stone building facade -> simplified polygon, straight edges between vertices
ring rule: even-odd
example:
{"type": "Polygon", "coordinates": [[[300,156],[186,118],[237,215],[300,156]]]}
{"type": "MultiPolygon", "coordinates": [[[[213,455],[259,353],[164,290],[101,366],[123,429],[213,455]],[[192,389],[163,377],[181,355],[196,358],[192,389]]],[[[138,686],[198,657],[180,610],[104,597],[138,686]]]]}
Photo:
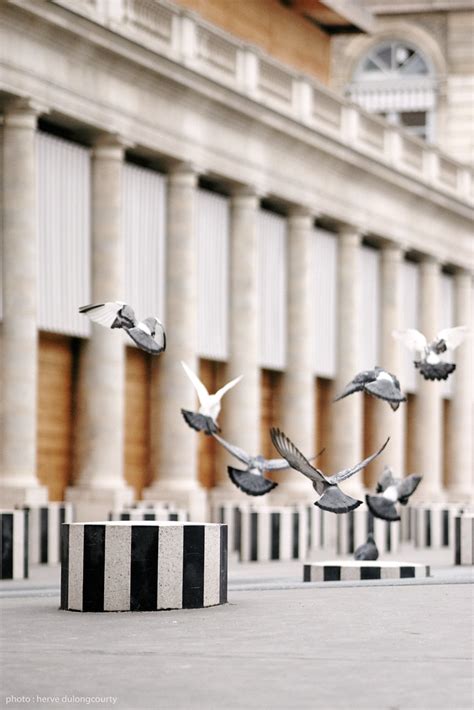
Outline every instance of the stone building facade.
{"type": "MultiPolygon", "coordinates": [[[[197,2],[170,3],[164,0],[8,0],[0,5],[0,92],[2,171],[1,427],[0,494],[5,505],[64,497],[77,503],[80,519],[98,515],[137,496],[174,501],[201,518],[209,501],[241,497],[226,476],[226,459],[212,441],[186,427],[178,410],[195,407],[195,396],[179,360],[196,370],[211,390],[242,373],[243,381],[226,396],[220,421],[224,437],[248,451],[273,456],[268,427],[279,424],[309,456],[326,445],[320,466],[329,471],[351,465],[392,436],[383,458],[400,474],[416,471],[425,475],[422,498],[466,500],[472,492],[472,345],[468,342],[456,353],[457,373],[448,386],[416,380],[410,361],[390,336],[393,328],[418,327],[433,336],[441,327],[472,323],[472,172],[465,162],[362,110],[328,87],[331,44],[347,41],[331,35],[335,21],[363,33],[349,41],[367,41],[363,17],[338,15],[327,1],[329,16],[308,18],[291,5],[274,2],[274,12],[285,12],[285,55],[267,20],[273,0],[251,4],[257,15],[220,21],[218,12],[210,20],[197,2]],[[77,306],[102,300],[124,300],[134,305],[140,317],[156,314],[165,322],[169,341],[166,353],[153,360],[116,333],[90,325],[77,314],[77,306]],[[357,371],[377,363],[399,374],[409,401],[395,415],[386,404],[357,395],[332,405],[333,398],[357,371]],[[314,39],[314,66],[309,51],[292,58],[301,37],[314,39]],[[259,6],[262,31],[256,33],[259,6]]],[[[293,472],[285,472],[271,496],[280,503],[311,499],[311,488],[293,472]]],[[[381,462],[352,483],[352,493],[372,484],[381,462]]]]}

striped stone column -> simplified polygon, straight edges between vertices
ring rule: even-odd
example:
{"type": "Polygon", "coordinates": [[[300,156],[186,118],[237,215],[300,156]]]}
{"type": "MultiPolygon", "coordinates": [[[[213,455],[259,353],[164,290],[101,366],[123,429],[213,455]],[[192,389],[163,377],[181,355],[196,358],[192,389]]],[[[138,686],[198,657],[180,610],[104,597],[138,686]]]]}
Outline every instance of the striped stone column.
{"type": "MultiPolygon", "coordinates": [[[[421,493],[424,501],[434,501],[439,500],[443,497],[442,460],[442,398],[441,383],[436,381],[428,381],[418,375],[418,389],[415,405],[416,414],[414,424],[414,432],[416,472],[423,475],[423,487],[421,493]]],[[[441,294],[440,275],[440,264],[435,258],[425,257],[420,264],[420,329],[426,336],[428,340],[434,338],[439,329],[440,299],[441,294]]]]}
{"type": "MultiPolygon", "coordinates": [[[[402,278],[403,250],[397,245],[389,243],[382,246],[381,275],[381,331],[380,344],[381,348],[379,365],[399,378],[403,390],[402,363],[402,350],[395,341],[391,332],[402,328],[402,305],[403,287],[402,278]]],[[[393,411],[386,402],[374,400],[375,411],[374,424],[375,441],[378,447],[390,436],[390,442],[376,462],[376,469],[382,472],[384,465],[389,465],[397,477],[403,477],[405,473],[404,457],[405,437],[406,403],[402,403],[397,411],[393,411]]]]}
{"type": "MultiPolygon", "coordinates": [[[[337,286],[338,302],[337,325],[337,367],[334,393],[339,394],[361,368],[361,306],[362,300],[361,281],[362,277],[361,264],[361,232],[355,227],[346,226],[339,232],[338,249],[338,265],[337,286]]],[[[330,457],[333,472],[349,467],[361,460],[363,456],[363,446],[362,395],[355,394],[333,404],[331,413],[332,421],[332,432],[330,457]]],[[[362,500],[363,490],[363,476],[360,472],[343,483],[342,488],[345,492],[362,500]]]]}
{"type": "Polygon", "coordinates": [[[197,173],[192,165],[181,163],[171,170],[168,177],[167,207],[166,286],[166,325],[168,329],[167,350],[153,365],[151,433],[153,482],[143,493],[143,498],[158,500],[172,500],[178,505],[190,510],[192,520],[202,520],[205,513],[206,496],[198,480],[198,468],[197,455],[198,435],[183,422],[180,409],[195,409],[195,394],[180,364],[183,359],[194,372],[198,370],[197,351],[197,273],[195,217],[197,181],[197,173]]]}
{"type": "Polygon", "coordinates": [[[28,503],[39,503],[47,501],[47,489],[39,485],[36,472],[38,347],[37,324],[38,284],[38,250],[37,167],[35,138],[39,108],[24,99],[7,104],[3,118],[3,166],[3,252],[1,277],[3,293],[2,354],[0,362],[0,380],[2,388],[0,414],[0,495],[3,505],[10,506],[28,503]]]}
{"type": "MultiPolygon", "coordinates": [[[[456,351],[455,355],[456,365],[453,384],[453,396],[449,404],[448,433],[447,441],[448,493],[450,499],[460,501],[472,499],[474,489],[473,450],[472,444],[474,391],[473,386],[474,379],[473,340],[471,335],[456,351]]],[[[455,325],[465,325],[469,327],[472,333],[473,322],[472,313],[472,276],[468,271],[460,270],[455,275],[455,325]]]]}
{"type": "MultiPolygon", "coordinates": [[[[231,199],[230,230],[230,289],[229,322],[229,355],[225,377],[226,381],[243,374],[243,379],[226,396],[225,406],[220,417],[220,424],[226,439],[252,454],[260,454],[260,376],[258,342],[257,237],[257,212],[259,205],[259,198],[254,188],[243,187],[234,190],[231,199]]],[[[217,465],[218,484],[212,493],[214,501],[232,498],[242,498],[242,494],[230,481],[227,474],[227,465],[237,463],[220,446],[217,465]]]]}
{"type": "MultiPolygon", "coordinates": [[[[287,342],[287,364],[282,381],[282,415],[281,426],[284,431],[308,457],[315,454],[315,422],[316,414],[314,390],[314,341],[313,337],[315,318],[312,282],[314,277],[313,264],[314,216],[307,210],[297,207],[292,210],[288,218],[288,253],[287,342]]],[[[272,494],[272,499],[291,503],[314,499],[314,492],[306,479],[293,471],[283,471],[276,477],[280,484],[272,494]]],[[[275,457],[279,456],[275,450],[275,457]]]]}
{"type": "MultiPolygon", "coordinates": [[[[124,478],[124,453],[125,342],[121,334],[93,323],[91,336],[82,346],[80,357],[79,388],[79,413],[76,443],[76,465],[78,476],[74,487],[67,490],[67,499],[75,503],[77,520],[104,519],[110,509],[131,502],[133,495],[124,478]]],[[[118,136],[103,134],[95,141],[92,153],[91,217],[92,246],[91,302],[96,303],[113,300],[123,300],[124,286],[124,243],[122,225],[122,172],[125,144],[118,136]]]]}

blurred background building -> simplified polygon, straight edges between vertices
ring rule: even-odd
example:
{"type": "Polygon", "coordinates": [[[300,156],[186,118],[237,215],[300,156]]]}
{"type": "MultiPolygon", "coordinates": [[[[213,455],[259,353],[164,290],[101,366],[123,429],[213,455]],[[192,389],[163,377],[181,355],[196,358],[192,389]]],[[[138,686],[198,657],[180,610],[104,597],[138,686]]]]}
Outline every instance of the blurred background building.
{"type": "MultiPolygon", "coordinates": [[[[172,500],[201,516],[208,501],[243,497],[227,478],[226,460],[213,441],[187,428],[179,408],[195,408],[195,394],[179,363],[184,359],[212,390],[240,373],[245,379],[223,399],[222,436],[252,453],[276,456],[267,431],[278,424],[308,456],[326,446],[319,466],[330,472],[353,464],[392,437],[383,458],[400,475],[417,471],[425,476],[419,495],[427,500],[465,500],[472,494],[472,346],[468,341],[456,353],[457,371],[447,384],[422,381],[390,331],[415,326],[431,337],[442,327],[471,323],[473,259],[472,215],[473,95],[472,3],[467,0],[323,0],[4,0],[0,5],[0,99],[2,163],[0,493],[4,505],[64,499],[75,501],[83,519],[139,497],[172,500]],[[157,315],[165,324],[169,341],[166,353],[155,359],[138,350],[120,333],[93,326],[76,311],[81,304],[121,299],[134,305],[138,317],[157,315]],[[409,401],[395,413],[384,403],[358,394],[333,405],[332,400],[357,371],[378,364],[398,374],[409,401]]],[[[312,500],[310,485],[295,472],[284,472],[272,501],[312,500]]],[[[360,495],[382,468],[381,460],[345,488],[360,495]]]]}

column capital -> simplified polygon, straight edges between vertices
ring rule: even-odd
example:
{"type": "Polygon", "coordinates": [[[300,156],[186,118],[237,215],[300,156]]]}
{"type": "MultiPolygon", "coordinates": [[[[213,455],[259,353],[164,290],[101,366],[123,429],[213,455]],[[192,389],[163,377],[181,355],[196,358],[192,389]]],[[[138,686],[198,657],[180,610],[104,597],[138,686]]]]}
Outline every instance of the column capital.
{"type": "Polygon", "coordinates": [[[133,144],[125,139],[126,138],[117,133],[101,132],[95,136],[92,145],[92,158],[101,158],[122,160],[124,155],[125,149],[132,146],[133,144]]]}
{"type": "Polygon", "coordinates": [[[393,261],[402,261],[406,252],[406,247],[402,244],[396,242],[384,240],[381,244],[381,248],[382,258],[386,260],[393,261]]]}
{"type": "Polygon", "coordinates": [[[440,267],[441,265],[441,260],[437,256],[429,254],[422,254],[420,260],[420,264],[423,266],[430,266],[428,265],[440,267]]]}
{"type": "Polygon", "coordinates": [[[254,185],[237,185],[232,187],[231,192],[231,201],[232,205],[246,206],[257,209],[263,196],[263,191],[262,191],[254,185]]]}
{"type": "Polygon", "coordinates": [[[291,205],[288,211],[288,218],[289,220],[302,218],[311,220],[315,220],[317,216],[317,211],[307,206],[303,205],[291,205]]]}
{"type": "Polygon", "coordinates": [[[348,245],[357,246],[361,245],[364,231],[359,225],[351,224],[341,224],[338,228],[337,232],[338,238],[343,243],[348,245]]]}
{"type": "Polygon", "coordinates": [[[25,97],[21,98],[16,98],[9,101],[3,107],[3,124],[8,127],[27,128],[36,128],[38,116],[42,114],[48,113],[48,109],[45,105],[30,98],[25,97]]]}
{"type": "Polygon", "coordinates": [[[198,181],[198,177],[201,172],[194,163],[185,161],[175,163],[171,166],[168,172],[168,182],[170,185],[196,188],[198,181]]]}

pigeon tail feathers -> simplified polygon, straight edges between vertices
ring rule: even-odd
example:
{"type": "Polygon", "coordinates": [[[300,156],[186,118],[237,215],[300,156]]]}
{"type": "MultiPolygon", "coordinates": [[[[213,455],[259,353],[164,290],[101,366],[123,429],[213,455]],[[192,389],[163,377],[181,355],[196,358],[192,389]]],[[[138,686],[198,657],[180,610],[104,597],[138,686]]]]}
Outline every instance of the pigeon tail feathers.
{"type": "Polygon", "coordinates": [[[336,486],[329,486],[320,498],[320,499],[314,504],[323,510],[334,513],[339,514],[347,513],[361,505],[362,501],[353,498],[345,494],[336,486]]]}
{"type": "Polygon", "coordinates": [[[193,412],[189,410],[181,409],[182,416],[188,425],[195,430],[199,432],[203,432],[207,435],[211,435],[220,432],[220,429],[214,420],[210,417],[199,413],[193,412]]]}
{"type": "Polygon", "coordinates": [[[278,483],[267,479],[262,476],[258,476],[247,471],[244,471],[228,466],[227,469],[229,477],[237,487],[248,495],[255,496],[260,496],[266,494],[278,485],[278,483]]]}
{"type": "Polygon", "coordinates": [[[400,520],[400,517],[393,502],[388,500],[382,496],[374,496],[366,495],[366,503],[371,513],[376,517],[390,522],[400,520]]]}

